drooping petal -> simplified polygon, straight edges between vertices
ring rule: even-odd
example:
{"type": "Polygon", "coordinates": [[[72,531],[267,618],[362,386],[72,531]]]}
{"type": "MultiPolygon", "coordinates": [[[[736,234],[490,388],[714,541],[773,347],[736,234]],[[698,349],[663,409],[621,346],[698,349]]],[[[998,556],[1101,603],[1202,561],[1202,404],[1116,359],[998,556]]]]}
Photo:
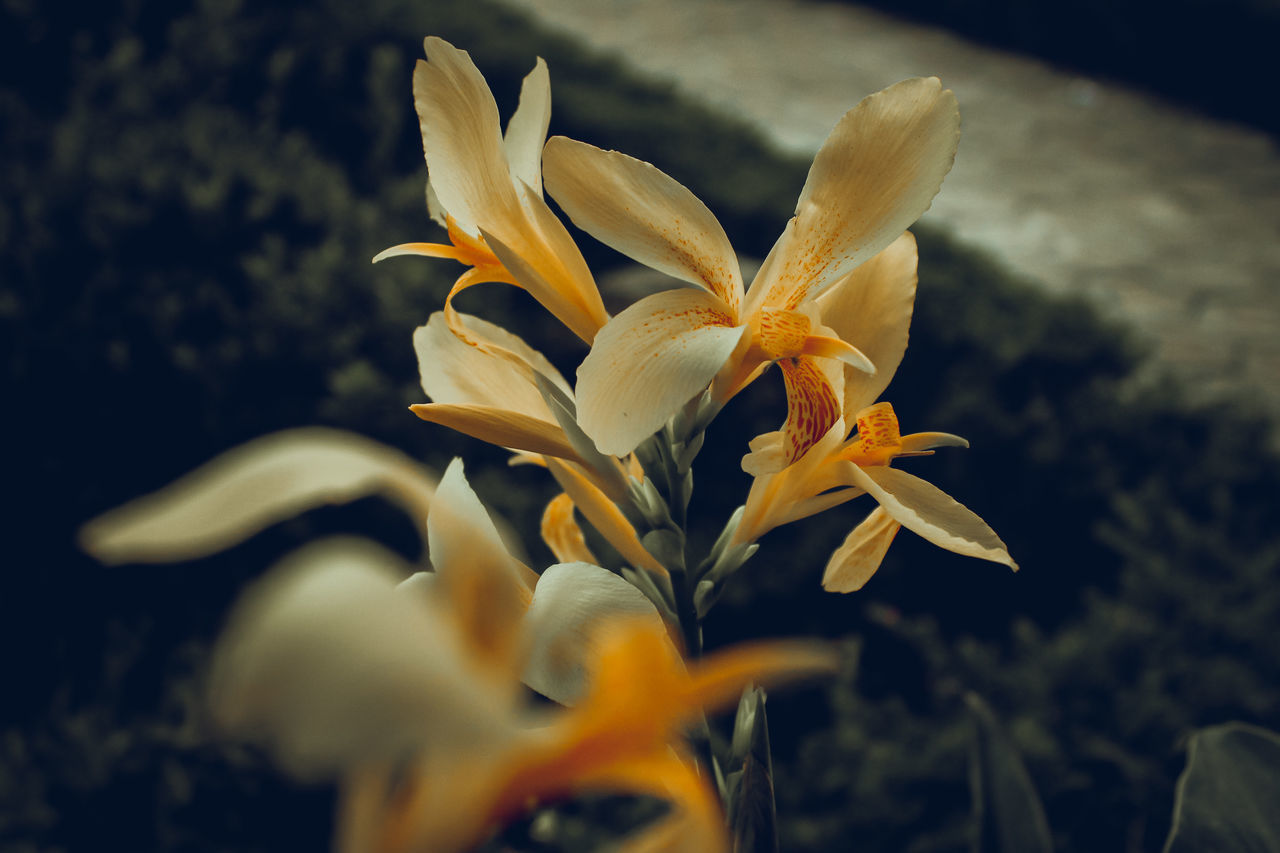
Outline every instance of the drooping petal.
{"type": "Polygon", "coordinates": [[[566,438],[564,432],[558,425],[495,406],[436,404],[415,404],[409,408],[416,416],[425,421],[438,424],[489,443],[510,449],[555,456],[573,461],[581,461],[580,456],[566,438]]]}
{"type": "Polygon", "coordinates": [[[840,406],[831,382],[814,359],[807,357],[784,359],[778,362],[783,374],[787,390],[788,414],[780,432],[765,434],[751,443],[752,452],[743,458],[743,470],[757,476],[779,471],[797,460],[823,437],[840,418],[840,406]]]}
{"type": "Polygon", "coordinates": [[[585,686],[584,662],[593,656],[592,649],[602,623],[619,617],[651,619],[660,627],[663,623],[654,605],[635,587],[617,575],[586,562],[553,564],[541,575],[524,623],[524,645],[529,653],[522,680],[531,688],[561,704],[573,704],[582,696],[585,686]]]}
{"type": "Polygon", "coordinates": [[[707,387],[748,329],[737,325],[724,303],[711,293],[694,289],[678,289],[650,295],[624,310],[599,332],[591,351],[578,370],[577,398],[579,423],[603,453],[623,457],[664,424],[684,404],[707,387]]]}
{"type": "Polygon", "coordinates": [[[355,434],[323,428],[303,428],[274,433],[232,449],[155,493],[138,498],[85,524],[79,533],[81,547],[106,564],[182,561],[199,558],[235,545],[273,524],[322,505],[344,503],[379,493],[401,504],[419,525],[424,525],[435,488],[435,475],[397,450],[355,434]]]}
{"type": "Polygon", "coordinates": [[[823,322],[834,330],[840,338],[851,343],[876,365],[876,373],[867,375],[851,371],[845,371],[844,413],[846,420],[851,421],[857,412],[875,402],[891,381],[906,350],[917,282],[917,252],[914,238],[908,231],[882,251],[831,286],[817,300],[823,322]]]}
{"type": "Polygon", "coordinates": [[[959,137],[959,116],[954,95],[934,78],[906,80],[864,99],[839,121],[816,156],[797,206],[796,214],[773,249],[747,295],[747,313],[764,305],[791,308],[813,297],[856,266],[870,259],[903,233],[929,207],[953,161],[959,137]]]}
{"type": "Polygon", "coordinates": [[[436,37],[429,37],[423,42],[428,61],[418,60],[413,77],[413,91],[432,188],[444,208],[468,235],[478,236],[480,224],[496,217],[507,218],[513,217],[518,206],[504,149],[496,103],[483,77],[467,53],[436,37]]]}
{"type": "Polygon", "coordinates": [[[289,771],[306,779],[331,778],[356,763],[392,762],[414,751],[463,752],[477,744],[501,743],[515,734],[514,710],[473,676],[452,635],[424,602],[396,592],[396,583],[406,568],[396,556],[371,542],[350,539],[314,542],[284,560],[242,596],[215,650],[209,690],[214,719],[225,732],[266,745],[289,771]]]}
{"type": "Polygon", "coordinates": [[[442,312],[434,312],[426,325],[416,328],[413,338],[423,390],[434,403],[469,404],[499,407],[553,424],[555,420],[537,387],[535,374],[543,376],[566,394],[572,394],[570,386],[549,361],[517,336],[496,325],[466,314],[458,314],[467,336],[475,345],[463,341],[451,331],[442,312]]]}
{"type": "Polygon", "coordinates": [[[668,572],[642,545],[634,528],[615,503],[578,468],[571,463],[548,457],[545,462],[553,477],[589,522],[630,565],[664,577],[668,572]]]}
{"type": "Polygon", "coordinates": [[[829,592],[846,593],[861,589],[879,567],[888,549],[901,525],[881,506],[877,506],[848,536],[841,545],[832,555],[826,567],[822,580],[822,587],[829,592]]]}
{"type": "Polygon", "coordinates": [[[1017,571],[1017,565],[998,536],[981,518],[936,487],[917,477],[893,468],[877,466],[864,468],[856,465],[848,465],[848,475],[852,483],[863,488],[878,501],[888,515],[906,527],[932,543],[953,552],[1004,564],[1017,571]]]}
{"type": "Polygon", "coordinates": [[[582,530],[574,518],[574,503],[568,494],[562,492],[550,501],[544,511],[540,525],[540,531],[543,539],[557,559],[563,563],[581,562],[598,565],[599,561],[591,551],[586,541],[582,530]]]}
{"type": "Polygon", "coordinates": [[[678,279],[710,290],[725,303],[731,316],[737,319],[743,288],[738,262],[723,228],[710,211],[688,189],[652,165],[616,151],[607,151],[560,136],[549,139],[544,153],[547,189],[578,227],[636,261],[678,279]]]}
{"type": "Polygon", "coordinates": [[[513,671],[519,667],[519,622],[531,599],[538,576],[511,556],[496,526],[467,482],[460,459],[454,459],[442,476],[428,524],[428,548],[443,596],[449,600],[448,617],[456,623],[459,636],[465,638],[468,653],[499,682],[511,683],[513,671]]]}
{"type": "Polygon", "coordinates": [[[541,165],[542,148],[545,140],[551,112],[551,98],[550,83],[546,63],[539,56],[533,69],[523,80],[518,106],[509,121],[504,138],[504,147],[512,178],[524,184],[540,196],[542,192],[541,165]]]}

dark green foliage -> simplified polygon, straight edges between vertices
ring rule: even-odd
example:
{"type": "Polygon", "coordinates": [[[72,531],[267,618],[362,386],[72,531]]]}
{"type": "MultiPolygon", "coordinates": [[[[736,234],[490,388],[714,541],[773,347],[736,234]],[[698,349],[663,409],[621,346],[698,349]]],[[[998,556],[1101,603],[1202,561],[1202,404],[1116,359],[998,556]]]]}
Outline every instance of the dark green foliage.
{"type": "MultiPolygon", "coordinates": [[[[409,334],[439,306],[456,267],[406,258],[371,267],[368,258],[387,245],[436,235],[424,212],[421,152],[408,84],[423,34],[438,33],[471,50],[507,114],[536,54],[550,62],[555,102],[552,130],[655,161],[706,200],[742,251],[763,256],[790,214],[806,166],[777,156],[741,127],[685,104],[483,3],[346,3],[120,2],[65,20],[50,6],[6,0],[0,13],[0,350],[8,443],[4,480],[17,505],[8,516],[0,637],[7,694],[0,734],[0,846],[24,838],[39,848],[87,848],[89,828],[134,849],[317,849],[327,831],[327,792],[294,792],[246,756],[206,744],[191,711],[203,650],[242,583],[318,530],[359,530],[415,554],[412,527],[375,501],[309,514],[225,555],[188,566],[105,570],[76,552],[71,536],[84,519],[170,480],[232,445],[281,427],[320,423],[358,429],[438,466],[461,451],[481,497],[528,531],[552,488],[540,470],[504,467],[504,454],[415,420],[404,407],[421,399],[409,334]],[[111,803],[111,825],[87,822],[102,802],[111,803]]],[[[1280,472],[1264,425],[1232,410],[1189,411],[1170,388],[1134,385],[1137,355],[1081,303],[1045,297],[937,233],[924,231],[913,345],[889,394],[907,431],[940,429],[967,435],[974,447],[908,463],[991,521],[1024,567],[1021,573],[943,553],[904,532],[866,591],[854,597],[823,595],[817,583],[828,554],[868,508],[863,501],[773,533],[731,584],[706,629],[713,645],[748,636],[806,633],[852,638],[862,661],[829,686],[769,697],[783,850],[965,850],[971,833],[965,765],[973,730],[959,697],[973,689],[992,702],[1042,796],[1060,850],[1155,850],[1166,832],[1184,733],[1229,718],[1280,727],[1280,665],[1270,641],[1280,618],[1280,472]]],[[[748,483],[736,466],[748,438],[782,421],[782,383],[770,373],[729,406],[698,461],[696,539],[709,544],[748,483]]],[[[584,353],[513,288],[486,286],[462,295],[460,307],[513,326],[565,367],[584,353]]],[[[583,236],[593,266],[618,258],[583,236]]]]}
{"type": "Polygon", "coordinates": [[[1032,0],[870,0],[869,5],[943,26],[974,39],[1074,68],[1085,74],[1115,78],[1221,117],[1251,123],[1275,135],[1280,127],[1270,87],[1274,46],[1280,38],[1280,4],[1273,0],[1084,0],[1068,3],[1051,3],[1032,0]]]}

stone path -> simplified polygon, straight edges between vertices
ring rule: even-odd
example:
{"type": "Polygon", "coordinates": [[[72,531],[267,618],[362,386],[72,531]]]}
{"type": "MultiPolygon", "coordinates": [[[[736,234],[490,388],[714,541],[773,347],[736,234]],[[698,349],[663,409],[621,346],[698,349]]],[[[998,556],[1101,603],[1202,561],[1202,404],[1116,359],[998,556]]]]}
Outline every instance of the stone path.
{"type": "Polygon", "coordinates": [[[938,75],[959,97],[965,127],[957,163],[926,218],[989,250],[1051,291],[1087,294],[1109,314],[1131,321],[1154,343],[1158,360],[1186,378],[1202,401],[1225,395],[1255,399],[1280,416],[1280,152],[1267,136],[1249,129],[1207,119],[1142,95],[974,45],[942,30],[907,24],[864,8],[790,0],[508,0],[552,27],[579,37],[597,50],[620,54],[643,74],[671,79],[683,93],[756,123],[782,147],[812,154],[840,115],[865,95],[908,76],[938,75]]]}

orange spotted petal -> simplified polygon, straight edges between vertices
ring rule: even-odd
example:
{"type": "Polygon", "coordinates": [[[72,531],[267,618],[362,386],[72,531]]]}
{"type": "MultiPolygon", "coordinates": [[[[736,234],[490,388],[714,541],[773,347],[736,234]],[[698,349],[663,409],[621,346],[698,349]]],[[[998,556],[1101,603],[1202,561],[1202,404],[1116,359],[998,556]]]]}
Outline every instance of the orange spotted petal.
{"type": "Polygon", "coordinates": [[[743,469],[755,476],[779,471],[797,460],[823,437],[840,418],[839,402],[830,380],[813,358],[801,357],[777,362],[782,371],[787,391],[788,414],[781,431],[763,436],[752,442],[752,452],[743,459],[743,469]]]}

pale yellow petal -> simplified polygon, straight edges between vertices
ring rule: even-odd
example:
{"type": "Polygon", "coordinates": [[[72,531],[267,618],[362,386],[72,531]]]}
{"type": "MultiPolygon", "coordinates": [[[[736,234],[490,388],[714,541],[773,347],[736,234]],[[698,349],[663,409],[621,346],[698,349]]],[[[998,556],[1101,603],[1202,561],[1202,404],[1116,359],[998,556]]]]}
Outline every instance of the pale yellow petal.
{"type": "Polygon", "coordinates": [[[623,457],[662,426],[690,399],[705,390],[748,329],[735,324],[724,303],[710,292],[687,288],[650,295],[626,309],[601,330],[590,352],[578,370],[577,396],[579,424],[603,453],[623,457]]]}
{"type": "Polygon", "coordinates": [[[424,421],[438,424],[489,443],[510,449],[550,455],[574,461],[580,461],[580,457],[566,438],[563,430],[556,424],[494,406],[435,404],[414,404],[409,410],[424,421]]]}
{"type": "Polygon", "coordinates": [[[901,446],[904,453],[918,453],[927,452],[939,447],[957,447],[966,448],[970,446],[968,440],[953,434],[938,432],[928,432],[924,433],[914,433],[901,437],[901,446]]]}
{"type": "Polygon", "coordinates": [[[455,639],[424,601],[397,593],[396,584],[407,568],[396,556],[369,541],[327,539],[312,544],[288,557],[244,594],[214,652],[208,691],[214,720],[228,734],[258,742],[269,749],[288,771],[306,779],[331,778],[355,766],[396,760],[415,751],[464,751],[478,744],[501,743],[515,734],[514,710],[472,675],[455,639]]]}
{"type": "Polygon", "coordinates": [[[546,188],[578,227],[630,258],[675,278],[709,289],[723,300],[736,319],[743,288],[738,262],[725,232],[712,213],[688,189],[652,165],[616,151],[607,151],[563,137],[552,137],[544,151],[546,188]]]}
{"type": "Polygon", "coordinates": [[[649,619],[660,627],[664,624],[654,605],[635,587],[620,577],[598,566],[583,562],[553,564],[541,575],[524,623],[523,645],[529,653],[522,680],[530,687],[560,704],[574,704],[584,693],[586,673],[585,662],[593,657],[599,625],[619,617],[649,619]]]}
{"type": "Polygon", "coordinates": [[[471,404],[502,408],[553,424],[555,419],[537,388],[535,374],[542,375],[567,394],[572,394],[568,384],[554,366],[521,339],[499,326],[466,314],[458,314],[465,334],[480,345],[473,345],[462,340],[450,330],[443,312],[434,312],[426,325],[416,328],[413,337],[422,388],[434,403],[471,404]]]}
{"type": "Polygon", "coordinates": [[[875,466],[865,467],[850,465],[848,469],[850,479],[876,499],[890,516],[906,527],[932,543],[953,552],[1001,563],[1017,570],[1017,565],[1008,553],[1003,542],[980,517],[934,486],[919,478],[894,468],[875,466]]]}
{"type": "Polygon", "coordinates": [[[879,567],[888,549],[901,525],[887,513],[882,506],[878,506],[851,532],[842,544],[832,555],[826,567],[822,580],[822,587],[829,592],[846,593],[861,589],[879,567]]]}
{"type": "Polygon", "coordinates": [[[794,217],[773,249],[747,295],[747,312],[763,305],[794,308],[891,244],[929,207],[953,161],[959,137],[959,115],[954,95],[934,78],[917,78],[901,82],[865,99],[839,121],[814,160],[794,217]]]}
{"type": "Polygon", "coordinates": [[[542,148],[545,140],[551,112],[551,95],[549,77],[545,62],[539,57],[536,61],[534,69],[524,78],[517,109],[509,121],[504,138],[504,147],[512,178],[524,184],[540,196],[542,192],[541,167],[542,148]]]}
{"type": "Polygon", "coordinates": [[[413,91],[431,185],[442,206],[468,235],[477,236],[481,224],[496,217],[511,217],[518,206],[503,145],[497,108],[487,84],[467,53],[438,38],[428,37],[424,44],[428,61],[419,60],[413,74],[413,91]]]}
{"type": "Polygon", "coordinates": [[[565,493],[561,493],[550,501],[544,511],[540,525],[540,531],[544,541],[558,560],[565,563],[582,562],[599,565],[599,561],[591,551],[581,528],[574,517],[575,508],[571,498],[565,493]]]}
{"type": "Polygon", "coordinates": [[[661,575],[667,575],[666,569],[643,547],[634,528],[614,503],[573,464],[549,457],[545,461],[550,472],[590,524],[609,542],[630,565],[661,575]]]}
{"type": "Polygon", "coordinates": [[[875,402],[888,386],[905,354],[917,283],[917,252],[914,238],[908,231],[885,249],[838,281],[817,299],[823,322],[834,330],[840,338],[855,345],[878,368],[872,376],[849,370],[845,372],[844,413],[850,423],[857,412],[875,402]]]}
{"type": "Polygon", "coordinates": [[[79,534],[81,547],[105,563],[181,561],[198,558],[237,544],[273,524],[321,505],[344,503],[372,495],[383,495],[399,503],[423,526],[435,487],[435,475],[400,451],[355,434],[323,428],[304,428],[275,433],[232,449],[157,492],[138,498],[83,525],[79,534]]]}

